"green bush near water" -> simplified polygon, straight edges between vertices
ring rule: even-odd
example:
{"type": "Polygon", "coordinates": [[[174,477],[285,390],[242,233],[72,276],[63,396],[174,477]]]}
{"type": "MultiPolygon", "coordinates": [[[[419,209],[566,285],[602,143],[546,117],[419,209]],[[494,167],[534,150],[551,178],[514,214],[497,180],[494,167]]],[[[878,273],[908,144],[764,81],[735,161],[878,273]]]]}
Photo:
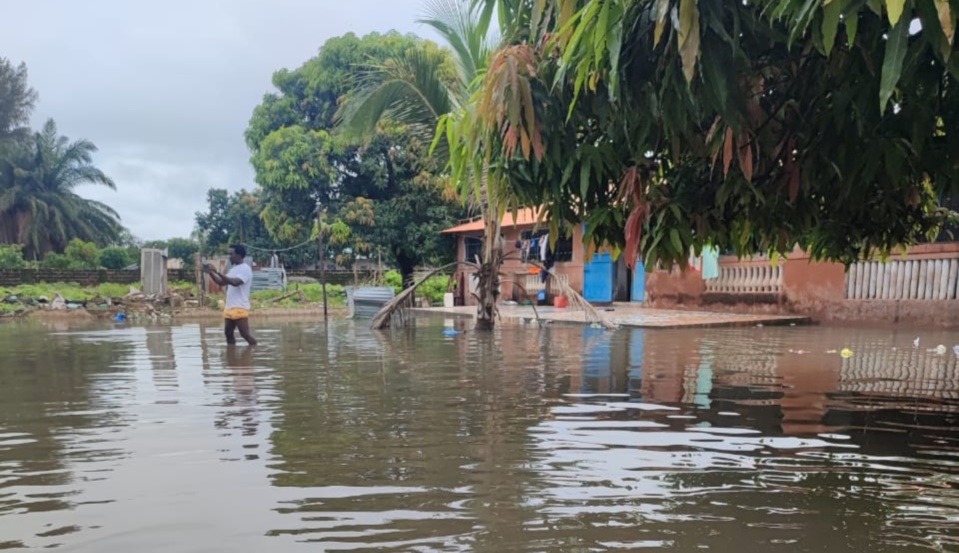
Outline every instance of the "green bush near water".
{"type": "MultiPolygon", "coordinates": [[[[447,275],[437,275],[430,278],[419,287],[416,293],[419,298],[427,298],[431,304],[441,304],[443,300],[443,295],[448,291],[449,282],[451,277],[447,275]]],[[[401,293],[403,289],[402,284],[402,278],[399,272],[392,270],[384,273],[384,281],[386,286],[391,286],[396,294],[401,293]]]]}

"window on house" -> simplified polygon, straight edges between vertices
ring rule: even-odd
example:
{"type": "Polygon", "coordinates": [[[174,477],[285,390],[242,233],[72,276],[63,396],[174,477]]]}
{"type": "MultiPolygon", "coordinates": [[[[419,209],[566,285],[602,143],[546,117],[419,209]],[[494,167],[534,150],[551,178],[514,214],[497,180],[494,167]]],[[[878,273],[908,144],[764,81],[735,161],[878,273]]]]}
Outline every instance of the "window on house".
{"type": "Polygon", "coordinates": [[[480,237],[465,236],[464,238],[465,244],[465,257],[464,261],[473,262],[478,258],[482,259],[482,250],[483,242],[480,237]]]}
{"type": "MultiPolygon", "coordinates": [[[[548,240],[548,230],[534,231],[523,231],[520,236],[524,246],[524,254],[523,261],[532,260],[541,262],[539,241],[544,238],[548,240]],[[529,245],[528,258],[526,255],[526,249],[527,244],[529,245]]],[[[571,236],[561,235],[556,242],[554,252],[554,262],[568,262],[572,261],[573,247],[573,240],[571,236]]]]}

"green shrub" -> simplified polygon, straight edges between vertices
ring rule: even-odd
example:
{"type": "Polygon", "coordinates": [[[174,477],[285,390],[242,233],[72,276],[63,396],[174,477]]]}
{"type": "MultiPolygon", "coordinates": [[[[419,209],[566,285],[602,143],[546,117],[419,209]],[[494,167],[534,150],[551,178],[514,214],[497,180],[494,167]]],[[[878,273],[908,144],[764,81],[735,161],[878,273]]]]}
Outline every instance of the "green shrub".
{"type": "Polygon", "coordinates": [[[120,270],[131,264],[127,248],[115,246],[111,246],[100,251],[98,257],[98,265],[107,269],[120,270]]]}
{"type": "Polygon", "coordinates": [[[23,258],[22,250],[22,246],[18,244],[0,245],[0,269],[21,269],[30,267],[30,263],[23,258]]]}
{"type": "Polygon", "coordinates": [[[383,275],[384,282],[386,286],[391,286],[394,290],[397,295],[402,292],[403,286],[402,275],[397,271],[393,270],[389,270],[383,275]]]}
{"type": "Polygon", "coordinates": [[[71,260],[66,255],[52,252],[46,254],[40,265],[41,268],[54,270],[61,269],[68,269],[71,265],[71,260]]]}
{"type": "MultiPolygon", "coordinates": [[[[417,297],[428,298],[431,303],[441,303],[444,295],[447,291],[450,279],[449,275],[437,275],[430,278],[419,287],[416,292],[417,297]]],[[[384,273],[383,279],[386,286],[392,287],[397,295],[401,293],[403,289],[402,276],[398,271],[391,270],[384,273]]]]}
{"type": "Polygon", "coordinates": [[[98,262],[99,250],[96,244],[75,238],[71,240],[63,252],[70,261],[69,268],[76,269],[94,269],[98,268],[98,262]]]}
{"type": "Polygon", "coordinates": [[[416,291],[417,296],[428,298],[431,304],[435,304],[442,303],[444,295],[447,291],[450,279],[449,275],[436,275],[426,280],[416,291]]]}

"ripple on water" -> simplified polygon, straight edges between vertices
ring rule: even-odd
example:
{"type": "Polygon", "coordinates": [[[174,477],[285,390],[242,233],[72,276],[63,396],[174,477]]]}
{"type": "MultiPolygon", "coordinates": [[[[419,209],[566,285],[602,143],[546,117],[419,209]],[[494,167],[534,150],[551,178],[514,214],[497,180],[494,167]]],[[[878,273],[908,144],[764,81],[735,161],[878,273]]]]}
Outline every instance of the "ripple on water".
{"type": "MultiPolygon", "coordinates": [[[[50,332],[23,327],[0,335],[0,537],[0,548],[61,546],[76,551],[114,552],[190,545],[198,550],[461,551],[824,551],[849,550],[879,553],[959,550],[959,375],[955,360],[911,348],[911,339],[884,331],[818,328],[608,332],[576,327],[509,328],[492,335],[469,332],[447,340],[441,331],[461,324],[440,319],[385,333],[370,332],[362,322],[285,324],[257,321],[258,348],[225,348],[219,325],[128,326],[50,332]],[[850,360],[826,352],[846,347],[858,353],[850,360]]],[[[923,336],[929,343],[954,343],[944,336],[923,336]]]]}

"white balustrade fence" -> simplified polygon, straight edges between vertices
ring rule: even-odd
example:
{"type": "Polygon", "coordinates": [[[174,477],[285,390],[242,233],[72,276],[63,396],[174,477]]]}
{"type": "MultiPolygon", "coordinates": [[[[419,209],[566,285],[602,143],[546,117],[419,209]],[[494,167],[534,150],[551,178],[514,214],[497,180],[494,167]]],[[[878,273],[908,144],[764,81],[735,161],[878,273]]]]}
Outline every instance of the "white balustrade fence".
{"type": "Polygon", "coordinates": [[[705,281],[705,292],[710,293],[737,294],[778,294],[782,292],[783,282],[783,266],[770,263],[745,262],[726,264],[720,263],[718,278],[705,281]]]}
{"type": "Polygon", "coordinates": [[[547,290],[551,293],[559,292],[562,288],[553,285],[553,280],[558,279],[564,284],[568,286],[569,279],[568,275],[564,274],[555,275],[549,282],[549,286],[547,289],[547,283],[543,283],[541,274],[531,274],[526,276],[525,281],[523,284],[525,290],[528,294],[532,295],[542,290],[547,290]]]}
{"type": "Polygon", "coordinates": [[[957,300],[957,282],[959,282],[959,258],[943,259],[896,260],[888,262],[861,262],[850,266],[845,279],[847,299],[869,299],[892,300],[906,299],[919,300],[957,300]]]}

